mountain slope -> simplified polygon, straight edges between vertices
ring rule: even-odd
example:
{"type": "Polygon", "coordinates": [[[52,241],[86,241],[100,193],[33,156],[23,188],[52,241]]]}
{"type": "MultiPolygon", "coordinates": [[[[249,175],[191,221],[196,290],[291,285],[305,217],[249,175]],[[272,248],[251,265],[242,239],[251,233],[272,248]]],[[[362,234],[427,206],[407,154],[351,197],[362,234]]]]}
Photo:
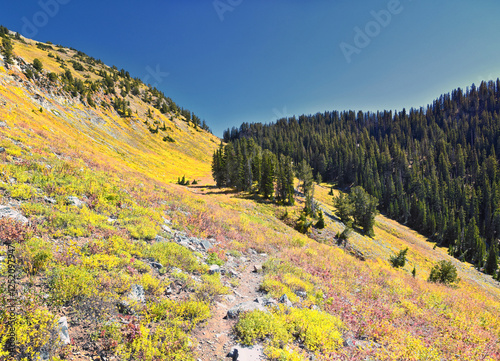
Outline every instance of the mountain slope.
{"type": "MultiPolygon", "coordinates": [[[[17,262],[16,354],[26,359],[51,358],[55,360],[221,360],[237,344],[255,344],[272,360],[370,360],[497,360],[500,356],[500,288],[466,265],[458,269],[462,280],[456,288],[427,282],[428,270],[444,253],[432,250],[422,237],[379,216],[374,239],[354,235],[351,242],[366,255],[364,262],[335,245],[330,234],[342,229],[340,222],[327,219],[327,230],[305,236],[282,221],[297,218],[304,204],[300,195],[294,208],[277,205],[251,194],[215,188],[209,177],[211,155],[220,141],[192,122],[185,122],[188,115],[156,91],[136,83],[123,72],[105,66],[73,50],[26,40],[26,44],[12,37],[15,64],[7,65],[0,59],[0,236],[4,238],[17,225],[12,216],[29,221],[20,227],[27,233],[15,247],[17,262]],[[408,257],[417,267],[416,279],[407,271],[393,269],[387,261],[388,255],[406,245],[411,247],[408,257]],[[220,320],[226,309],[244,302],[261,309],[229,320],[220,320]],[[65,345],[56,322],[64,316],[67,320],[70,343],[65,345]],[[190,179],[203,179],[201,184],[185,187],[171,183],[185,174],[190,179]],[[48,72],[56,72],[56,78],[31,66],[37,57],[48,72]],[[76,70],[69,61],[75,59],[96,72],[76,70]],[[94,81],[81,84],[74,79],[94,81]],[[134,84],[140,95],[133,95],[134,84]]],[[[0,359],[10,359],[4,348],[9,324],[6,254],[6,244],[0,246],[0,359]]],[[[317,187],[317,197],[327,212],[333,213],[328,187],[317,187]]]]}
{"type": "MultiPolygon", "coordinates": [[[[94,82],[103,80],[93,72],[104,71],[116,74],[120,72],[100,64],[92,67],[93,73],[73,70],[69,61],[77,55],[77,51],[61,48],[66,54],[58,53],[61,64],[49,57],[54,51],[38,49],[33,41],[26,40],[27,44],[15,41],[13,52],[23,57],[19,64],[10,67],[7,71],[3,65],[0,69],[0,100],[4,105],[0,110],[0,116],[7,126],[3,130],[5,135],[17,137],[20,142],[30,136],[30,142],[41,146],[45,144],[54,151],[65,148],[77,149],[82,159],[113,167],[119,157],[126,167],[152,176],[157,179],[171,181],[185,174],[189,177],[202,177],[208,174],[208,156],[214,148],[217,138],[184,119],[180,114],[173,112],[165,114],[139,99],[151,93],[151,89],[141,84],[138,87],[140,93],[136,96],[130,93],[124,98],[133,112],[130,117],[121,117],[113,108],[114,99],[118,97],[101,88],[94,91],[91,97],[96,106],[90,108],[86,97],[80,94],[76,96],[69,91],[61,90],[65,83],[59,78],[53,82],[47,79],[48,72],[64,73],[69,68],[74,78],[83,80],[96,78],[94,82]],[[28,69],[35,58],[40,60],[46,69],[32,79],[28,79],[22,70],[28,69]],[[147,116],[148,110],[152,112],[152,118],[147,116]],[[149,129],[159,132],[152,134],[149,129]],[[171,137],[165,142],[164,137],[171,137]]],[[[116,87],[112,86],[117,94],[121,90],[117,80],[116,87]]]]}

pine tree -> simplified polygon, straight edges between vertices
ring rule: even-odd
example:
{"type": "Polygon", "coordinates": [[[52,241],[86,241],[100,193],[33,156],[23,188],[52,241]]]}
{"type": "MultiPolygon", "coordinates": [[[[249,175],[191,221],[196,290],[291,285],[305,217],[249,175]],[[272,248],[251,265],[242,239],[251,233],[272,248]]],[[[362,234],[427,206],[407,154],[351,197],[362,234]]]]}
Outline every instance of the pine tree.
{"type": "Polygon", "coordinates": [[[498,242],[494,241],[490,246],[490,248],[488,252],[488,256],[485,265],[485,271],[487,274],[494,275],[496,271],[498,268],[498,245],[497,247],[498,242]]]}
{"type": "Polygon", "coordinates": [[[277,195],[278,200],[285,204],[290,205],[294,204],[294,187],[293,182],[294,180],[292,163],[291,158],[286,156],[281,155],[279,158],[277,173],[276,181],[277,181],[276,189],[277,195]]]}
{"type": "Polygon", "coordinates": [[[212,166],[212,176],[216,183],[217,187],[222,187],[226,185],[225,168],[225,161],[223,156],[224,152],[224,147],[221,141],[219,148],[215,151],[213,155],[212,166]]]}
{"type": "Polygon", "coordinates": [[[317,229],[321,229],[325,228],[325,224],[324,215],[322,210],[321,210],[317,213],[319,213],[319,218],[315,226],[317,229]]]}
{"type": "Polygon", "coordinates": [[[365,192],[365,190],[359,186],[352,189],[349,196],[351,199],[354,206],[353,217],[354,223],[361,227],[365,233],[370,236],[374,236],[373,228],[375,221],[375,215],[377,214],[377,210],[378,200],[374,197],[365,192]]]}
{"type": "Polygon", "coordinates": [[[2,38],[2,52],[4,56],[4,60],[6,64],[13,64],[13,58],[12,60],[13,54],[13,48],[11,40],[8,36],[6,36],[2,38]]]}
{"type": "Polygon", "coordinates": [[[312,169],[304,159],[299,166],[298,172],[298,177],[301,182],[301,189],[303,194],[305,198],[305,205],[304,209],[307,215],[315,215],[314,189],[314,181],[312,169]]]}
{"type": "Polygon", "coordinates": [[[351,219],[353,212],[353,204],[351,198],[344,193],[340,193],[338,197],[334,197],[333,202],[336,209],[335,213],[340,219],[345,225],[352,220],[351,219]]]}
{"type": "Polygon", "coordinates": [[[272,198],[274,193],[274,185],[276,164],[274,154],[267,150],[264,150],[262,157],[262,173],[260,185],[259,190],[262,195],[267,199],[272,198]]]}

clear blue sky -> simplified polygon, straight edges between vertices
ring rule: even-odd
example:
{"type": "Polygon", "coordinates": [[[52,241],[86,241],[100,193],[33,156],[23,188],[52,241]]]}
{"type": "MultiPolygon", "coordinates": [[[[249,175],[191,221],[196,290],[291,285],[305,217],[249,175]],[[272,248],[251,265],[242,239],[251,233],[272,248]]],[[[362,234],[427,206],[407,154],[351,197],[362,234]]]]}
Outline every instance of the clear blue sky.
{"type": "Polygon", "coordinates": [[[2,1],[0,13],[0,24],[40,41],[49,41],[78,49],[111,65],[128,70],[131,74],[157,86],[180,105],[193,111],[208,123],[217,136],[225,129],[246,122],[268,122],[279,117],[314,113],[327,110],[369,110],[398,109],[424,106],[443,93],[500,76],[500,47],[498,39],[500,32],[500,2],[496,0],[370,0],[151,0],[40,0],[2,1]]]}

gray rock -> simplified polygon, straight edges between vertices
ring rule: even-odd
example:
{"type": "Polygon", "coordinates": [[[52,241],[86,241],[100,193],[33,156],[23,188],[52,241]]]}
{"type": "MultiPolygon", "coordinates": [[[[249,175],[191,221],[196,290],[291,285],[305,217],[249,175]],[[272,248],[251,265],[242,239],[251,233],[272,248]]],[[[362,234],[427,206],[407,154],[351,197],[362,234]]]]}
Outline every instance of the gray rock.
{"type": "Polygon", "coordinates": [[[6,151],[7,150],[3,147],[0,147],[0,153],[2,153],[6,151]]]}
{"type": "Polygon", "coordinates": [[[221,270],[220,266],[216,265],[211,265],[209,269],[209,274],[211,275],[216,273],[220,273],[221,271],[221,270]]]}
{"type": "Polygon", "coordinates": [[[274,306],[278,305],[278,301],[276,299],[272,298],[264,298],[264,306],[274,306]]]}
{"type": "Polygon", "coordinates": [[[128,301],[125,301],[123,300],[116,303],[119,313],[126,315],[134,315],[136,314],[134,310],[128,301]]]}
{"type": "Polygon", "coordinates": [[[201,246],[204,250],[208,250],[208,249],[212,248],[212,244],[207,240],[204,240],[200,242],[201,246]]]}
{"type": "Polygon", "coordinates": [[[195,245],[200,245],[201,243],[202,242],[198,239],[193,237],[189,239],[189,242],[195,245]]]}
{"type": "Polygon", "coordinates": [[[62,317],[58,320],[58,331],[60,339],[64,345],[67,345],[71,343],[71,339],[70,339],[67,321],[66,316],[62,317]]]}
{"type": "Polygon", "coordinates": [[[28,223],[28,219],[25,217],[18,211],[8,206],[0,206],[0,218],[8,218],[24,223],[28,223]]]}
{"type": "Polygon", "coordinates": [[[228,271],[228,275],[231,277],[238,277],[239,275],[239,273],[232,269],[229,269],[228,271]]]}
{"type": "Polygon", "coordinates": [[[349,339],[344,340],[344,347],[354,347],[356,345],[354,341],[352,339],[348,338],[349,339]]]}
{"type": "Polygon", "coordinates": [[[256,361],[265,359],[264,350],[262,345],[255,345],[250,347],[246,346],[237,346],[231,347],[231,352],[227,354],[227,358],[232,358],[233,361],[256,361]]]}
{"type": "Polygon", "coordinates": [[[156,269],[159,270],[160,270],[164,267],[163,266],[161,263],[157,262],[151,262],[151,266],[156,269]]]}
{"type": "Polygon", "coordinates": [[[68,196],[66,199],[69,205],[71,205],[75,206],[79,208],[81,208],[84,206],[84,202],[81,201],[78,197],[74,196],[68,196]]]}
{"type": "Polygon", "coordinates": [[[50,355],[48,351],[44,349],[42,349],[38,358],[37,357],[37,361],[45,361],[50,360],[50,355]]]}
{"type": "Polygon", "coordinates": [[[265,312],[269,311],[262,305],[258,303],[251,301],[239,304],[235,306],[228,310],[226,318],[231,319],[237,318],[240,313],[246,312],[250,312],[256,310],[260,310],[265,312]]]}
{"type": "Polygon", "coordinates": [[[279,298],[278,302],[284,304],[288,307],[292,307],[293,306],[292,302],[291,302],[286,294],[284,294],[279,298]]]}
{"type": "Polygon", "coordinates": [[[53,204],[57,203],[55,202],[57,201],[53,198],[44,196],[44,198],[43,198],[45,202],[53,204]]]}
{"type": "Polygon", "coordinates": [[[166,240],[165,238],[158,235],[155,237],[155,241],[158,242],[162,242],[166,240]]]}
{"type": "Polygon", "coordinates": [[[303,298],[307,298],[307,292],[303,291],[295,291],[295,294],[300,297],[303,298]]]}
{"type": "Polygon", "coordinates": [[[258,264],[256,265],[254,265],[253,273],[254,271],[254,273],[258,273],[261,272],[263,268],[262,265],[258,264]]]}
{"type": "Polygon", "coordinates": [[[128,294],[128,298],[132,300],[133,301],[142,303],[145,302],[145,295],[143,286],[141,285],[133,284],[135,285],[132,285],[130,293],[128,294]]]}
{"type": "Polygon", "coordinates": [[[7,258],[6,256],[0,256],[0,263],[4,262],[7,258]]]}
{"type": "MultiPolygon", "coordinates": [[[[2,121],[0,123],[0,127],[6,127],[7,125],[7,123],[2,121]]],[[[0,152],[2,152],[1,149],[0,152]]]]}
{"type": "Polygon", "coordinates": [[[169,227],[166,225],[162,225],[161,227],[163,231],[165,231],[167,233],[172,234],[173,232],[170,227],[169,227]]]}
{"type": "Polygon", "coordinates": [[[320,311],[320,309],[317,305],[313,305],[310,307],[311,309],[312,310],[320,311]]]}

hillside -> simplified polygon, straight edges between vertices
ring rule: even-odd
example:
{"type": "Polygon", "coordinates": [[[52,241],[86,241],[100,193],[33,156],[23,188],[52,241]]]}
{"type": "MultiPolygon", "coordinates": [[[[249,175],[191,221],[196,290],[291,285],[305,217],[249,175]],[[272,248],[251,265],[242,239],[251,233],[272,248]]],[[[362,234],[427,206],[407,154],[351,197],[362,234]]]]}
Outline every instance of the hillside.
{"type": "Polygon", "coordinates": [[[361,112],[347,111],[334,111],[281,119],[271,124],[244,124],[238,129],[226,130],[224,140],[236,142],[249,139],[274,154],[288,156],[297,164],[304,160],[312,167],[315,178],[333,183],[337,188],[347,191],[360,185],[378,201],[378,208],[383,214],[420,232],[442,247],[448,248],[448,253],[459,259],[475,264],[477,268],[495,276],[497,267],[491,261],[499,257],[500,219],[500,177],[497,154],[500,149],[500,80],[481,83],[479,87],[473,85],[465,91],[459,88],[441,96],[425,108],[396,111],[361,112]]]}
{"type": "Polygon", "coordinates": [[[380,215],[377,219],[374,239],[355,234],[348,241],[363,257],[351,255],[352,249],[338,248],[334,235],[344,227],[333,215],[330,184],[316,185],[316,198],[326,215],[326,228],[303,235],[288,225],[287,219],[297,219],[305,199],[296,193],[294,206],[282,206],[248,192],[216,188],[210,176],[210,163],[220,141],[197,124],[196,119],[158,92],[127,77],[127,73],[106,66],[75,50],[11,36],[13,64],[6,64],[5,51],[0,59],[0,239],[15,238],[17,305],[14,314],[8,310],[6,244],[0,245],[0,358],[13,359],[6,350],[9,322],[15,315],[16,357],[27,360],[221,360],[237,346],[243,359],[296,360],[495,360],[500,358],[500,289],[498,283],[468,264],[455,261],[461,281],[455,288],[426,281],[431,267],[440,259],[452,259],[441,249],[434,250],[424,237],[380,215]],[[403,269],[392,269],[387,258],[407,245],[409,264],[403,269]],[[73,59],[86,59],[93,71],[75,69],[73,59]],[[176,184],[177,178],[184,176],[199,183],[183,186],[176,184]],[[41,71],[34,67],[36,58],[44,65],[41,71]],[[415,266],[416,278],[409,272],[415,266]]]}

